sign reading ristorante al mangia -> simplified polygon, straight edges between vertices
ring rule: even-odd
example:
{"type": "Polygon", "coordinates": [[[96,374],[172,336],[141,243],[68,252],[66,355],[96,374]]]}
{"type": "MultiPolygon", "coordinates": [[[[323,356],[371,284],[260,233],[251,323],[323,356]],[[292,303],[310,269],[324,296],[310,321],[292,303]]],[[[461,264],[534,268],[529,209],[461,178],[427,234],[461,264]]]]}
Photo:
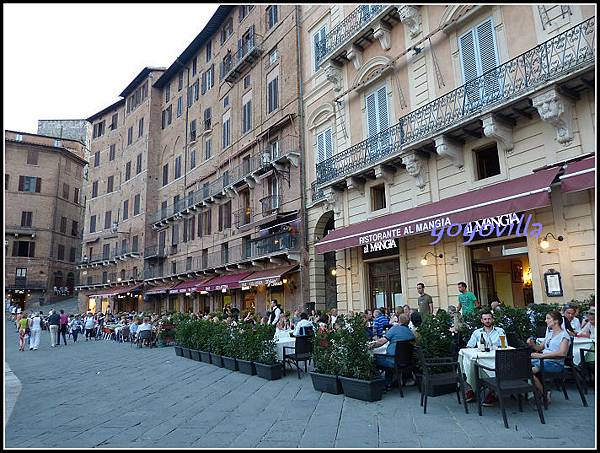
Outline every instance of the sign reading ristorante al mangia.
{"type": "Polygon", "coordinates": [[[399,243],[397,239],[389,239],[381,241],[364,244],[362,247],[363,258],[366,259],[376,258],[393,255],[398,255],[399,251],[399,243]]]}

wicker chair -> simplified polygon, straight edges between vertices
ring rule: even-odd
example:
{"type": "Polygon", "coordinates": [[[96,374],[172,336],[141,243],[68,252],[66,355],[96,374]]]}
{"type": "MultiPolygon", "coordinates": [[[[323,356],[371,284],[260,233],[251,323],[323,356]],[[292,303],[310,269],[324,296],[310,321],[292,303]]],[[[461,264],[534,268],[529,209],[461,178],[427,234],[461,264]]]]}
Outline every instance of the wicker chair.
{"type": "Polygon", "coordinates": [[[401,341],[397,341],[395,347],[394,366],[393,370],[394,376],[392,381],[397,379],[401,397],[404,397],[402,387],[404,383],[403,380],[403,371],[408,371],[406,370],[414,371],[415,365],[413,358],[414,356],[414,341],[410,340],[405,340],[401,341]]]}
{"type": "Polygon", "coordinates": [[[304,362],[304,371],[307,372],[307,362],[311,360],[313,347],[313,342],[312,344],[313,336],[311,335],[307,335],[295,337],[295,347],[283,346],[283,369],[284,377],[286,369],[285,367],[286,363],[295,366],[297,369],[299,379],[301,378],[299,362],[304,362]],[[286,350],[293,350],[293,353],[286,353],[286,350]]]}
{"type": "Polygon", "coordinates": [[[152,331],[148,330],[144,330],[140,332],[139,331],[138,336],[137,343],[139,348],[141,348],[145,345],[151,348],[153,344],[152,339],[153,341],[153,335],[152,331]]]}
{"type": "Polygon", "coordinates": [[[486,388],[493,391],[497,395],[503,418],[505,428],[509,428],[504,402],[504,397],[517,394],[518,399],[519,411],[523,412],[521,393],[526,396],[528,392],[533,392],[536,405],[541,423],[545,424],[544,416],[541,404],[540,397],[534,387],[531,363],[531,353],[529,348],[520,348],[518,349],[504,349],[496,350],[495,359],[495,368],[490,368],[476,363],[476,382],[475,389],[477,397],[478,407],[478,414],[482,417],[482,391],[486,388]],[[479,378],[479,369],[482,369],[495,372],[495,377],[491,377],[479,378]]]}
{"type": "Polygon", "coordinates": [[[595,374],[595,361],[586,361],[586,353],[589,353],[595,355],[595,348],[593,347],[589,349],[585,348],[579,349],[580,357],[580,362],[578,366],[580,370],[584,383],[584,391],[586,395],[588,392],[587,386],[589,385],[593,386],[593,381],[595,374]]]}

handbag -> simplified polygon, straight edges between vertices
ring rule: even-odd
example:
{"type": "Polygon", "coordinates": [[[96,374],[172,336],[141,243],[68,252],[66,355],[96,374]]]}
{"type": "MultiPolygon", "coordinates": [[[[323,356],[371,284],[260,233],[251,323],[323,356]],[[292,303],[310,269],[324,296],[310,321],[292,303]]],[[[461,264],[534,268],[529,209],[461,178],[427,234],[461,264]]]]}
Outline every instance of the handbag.
{"type": "Polygon", "coordinates": [[[30,334],[30,329],[28,326],[25,330],[25,336],[29,336],[30,334]]]}

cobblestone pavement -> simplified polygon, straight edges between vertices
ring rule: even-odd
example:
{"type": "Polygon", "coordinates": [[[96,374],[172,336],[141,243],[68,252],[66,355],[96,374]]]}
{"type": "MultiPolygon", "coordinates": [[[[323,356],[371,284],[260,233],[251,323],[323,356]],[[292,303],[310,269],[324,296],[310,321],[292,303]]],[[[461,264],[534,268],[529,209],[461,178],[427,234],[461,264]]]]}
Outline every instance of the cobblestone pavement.
{"type": "Polygon", "coordinates": [[[499,407],[484,408],[483,417],[478,417],[475,405],[469,404],[469,415],[457,403],[455,394],[429,398],[427,415],[421,410],[417,387],[407,388],[403,399],[396,390],[385,394],[382,401],[371,403],[314,391],[309,375],[298,379],[295,372],[280,380],[268,381],[176,356],[172,348],[137,349],[125,344],[101,341],[81,341],[54,349],[49,347],[49,333],[44,330],[39,351],[18,352],[16,332],[12,324],[5,323],[5,358],[23,387],[6,424],[5,446],[9,448],[81,447],[286,447],[446,447],[595,448],[595,394],[592,389],[587,396],[590,407],[584,408],[574,387],[569,389],[570,398],[567,402],[559,392],[553,392],[553,402],[545,413],[546,425],[540,424],[534,404],[526,402],[523,413],[519,413],[516,401],[507,402],[510,429],[504,429],[499,407]]]}

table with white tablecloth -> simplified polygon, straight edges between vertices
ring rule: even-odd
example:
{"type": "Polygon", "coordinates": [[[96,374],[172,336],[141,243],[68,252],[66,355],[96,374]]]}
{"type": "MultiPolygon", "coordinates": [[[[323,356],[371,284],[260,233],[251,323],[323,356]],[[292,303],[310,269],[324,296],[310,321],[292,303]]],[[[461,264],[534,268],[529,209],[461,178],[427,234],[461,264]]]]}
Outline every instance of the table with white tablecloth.
{"type": "Polygon", "coordinates": [[[295,337],[290,337],[289,334],[293,332],[290,329],[286,337],[282,332],[276,340],[276,347],[277,357],[279,361],[283,361],[283,346],[290,347],[295,347],[295,337]]]}
{"type": "MultiPolygon", "coordinates": [[[[458,359],[462,371],[466,377],[466,381],[471,387],[475,387],[475,376],[476,371],[475,366],[476,363],[491,368],[495,368],[495,359],[496,351],[492,350],[488,352],[483,352],[476,348],[464,348],[459,350],[458,359]]],[[[484,370],[479,370],[486,373],[488,377],[492,377],[496,374],[492,371],[484,370]]],[[[508,349],[515,349],[509,346],[508,349]]]]}

